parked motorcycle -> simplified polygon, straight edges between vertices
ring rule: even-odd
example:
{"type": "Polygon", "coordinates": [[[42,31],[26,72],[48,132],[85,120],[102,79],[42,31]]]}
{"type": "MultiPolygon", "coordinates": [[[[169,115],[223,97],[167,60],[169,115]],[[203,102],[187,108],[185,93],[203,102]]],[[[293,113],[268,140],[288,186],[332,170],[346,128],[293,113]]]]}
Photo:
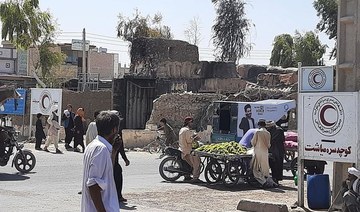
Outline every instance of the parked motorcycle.
{"type": "MultiPolygon", "coordinates": [[[[175,181],[181,177],[181,176],[190,175],[192,174],[192,168],[186,161],[181,158],[181,151],[177,149],[171,148],[173,147],[169,147],[164,150],[166,156],[165,157],[162,161],[159,166],[159,172],[162,178],[167,181],[175,181]]],[[[201,165],[200,172],[202,172],[204,168],[203,160],[202,162],[201,160],[201,165]]]]}
{"type": "Polygon", "coordinates": [[[5,147],[5,153],[4,157],[0,159],[0,166],[5,166],[7,165],[11,155],[13,155],[15,151],[16,152],[14,157],[12,161],[12,167],[15,166],[15,167],[19,172],[23,173],[27,173],[31,171],[35,166],[36,162],[36,159],[34,155],[30,150],[24,149],[23,150],[24,145],[17,142],[17,133],[13,127],[5,126],[0,126],[0,139],[2,139],[4,143],[5,147]]]}

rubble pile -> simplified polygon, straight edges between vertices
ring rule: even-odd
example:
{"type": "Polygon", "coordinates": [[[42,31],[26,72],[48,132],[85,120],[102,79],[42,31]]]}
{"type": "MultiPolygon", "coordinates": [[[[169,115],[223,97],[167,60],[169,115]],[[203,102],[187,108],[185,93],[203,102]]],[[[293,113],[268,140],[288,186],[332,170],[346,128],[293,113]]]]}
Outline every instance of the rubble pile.
{"type": "Polygon", "coordinates": [[[206,118],[213,114],[208,114],[208,108],[213,101],[222,100],[226,97],[220,94],[202,93],[195,93],[187,92],[179,94],[180,93],[164,94],[154,101],[153,106],[153,110],[149,120],[148,119],[147,125],[152,124],[157,125],[161,118],[166,118],[168,122],[173,128],[178,130],[182,127],[184,118],[191,115],[194,119],[194,126],[200,130],[206,128],[207,123],[206,118]]]}

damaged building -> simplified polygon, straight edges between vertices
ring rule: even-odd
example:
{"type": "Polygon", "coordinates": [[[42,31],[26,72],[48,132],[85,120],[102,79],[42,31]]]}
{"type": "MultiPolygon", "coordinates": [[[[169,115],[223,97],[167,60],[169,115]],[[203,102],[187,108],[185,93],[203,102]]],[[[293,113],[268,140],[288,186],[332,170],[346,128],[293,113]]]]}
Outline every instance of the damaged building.
{"type": "Polygon", "coordinates": [[[143,129],[148,125],[154,125],[163,117],[167,118],[173,126],[181,125],[182,118],[188,115],[194,116],[197,124],[205,121],[200,119],[207,112],[203,110],[208,107],[212,101],[221,100],[244,101],[254,101],[271,98],[278,99],[293,99],[297,89],[297,69],[283,69],[274,67],[251,65],[242,65],[237,67],[234,62],[217,62],[199,61],[198,47],[184,41],[155,38],[139,38],[133,41],[131,49],[131,65],[129,73],[122,79],[115,79],[113,83],[113,99],[114,109],[119,110],[125,118],[126,129],[143,129]]]}

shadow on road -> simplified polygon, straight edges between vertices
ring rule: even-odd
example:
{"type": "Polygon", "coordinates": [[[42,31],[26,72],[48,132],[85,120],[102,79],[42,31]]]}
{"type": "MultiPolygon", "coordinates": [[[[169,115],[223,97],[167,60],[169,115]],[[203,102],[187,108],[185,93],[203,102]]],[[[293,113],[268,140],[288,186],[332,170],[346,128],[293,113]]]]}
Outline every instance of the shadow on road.
{"type": "Polygon", "coordinates": [[[129,203],[120,203],[120,209],[125,210],[137,210],[136,206],[137,207],[138,206],[132,205],[134,206],[130,206],[126,205],[129,203]]]}
{"type": "Polygon", "coordinates": [[[24,175],[20,173],[12,174],[4,173],[0,173],[0,181],[17,181],[26,180],[30,178],[30,177],[24,175]]]}

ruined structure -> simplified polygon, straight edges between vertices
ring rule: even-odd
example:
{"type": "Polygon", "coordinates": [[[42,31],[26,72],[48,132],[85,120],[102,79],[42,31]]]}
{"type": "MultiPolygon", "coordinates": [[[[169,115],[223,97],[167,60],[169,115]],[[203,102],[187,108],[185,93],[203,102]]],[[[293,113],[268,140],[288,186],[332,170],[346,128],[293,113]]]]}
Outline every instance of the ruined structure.
{"type": "Polygon", "coordinates": [[[201,116],[204,112],[194,111],[190,112],[186,105],[192,104],[202,110],[210,105],[211,101],[218,100],[245,101],[255,101],[272,98],[277,99],[293,99],[293,94],[297,89],[297,69],[284,69],[276,67],[252,65],[243,65],[236,67],[234,62],[217,62],[199,61],[198,47],[183,41],[154,38],[139,38],[133,41],[131,51],[131,65],[129,74],[122,79],[116,79],[113,84],[114,100],[114,108],[122,112],[126,118],[126,128],[139,129],[144,129],[146,124],[154,124],[158,122],[160,117],[165,117],[172,121],[175,126],[181,125],[182,119],[187,115],[201,116]],[[206,103],[200,103],[191,99],[204,98],[206,103]],[[209,98],[209,94],[214,94],[217,98],[209,98]],[[192,92],[192,94],[184,92],[192,92]]]}

